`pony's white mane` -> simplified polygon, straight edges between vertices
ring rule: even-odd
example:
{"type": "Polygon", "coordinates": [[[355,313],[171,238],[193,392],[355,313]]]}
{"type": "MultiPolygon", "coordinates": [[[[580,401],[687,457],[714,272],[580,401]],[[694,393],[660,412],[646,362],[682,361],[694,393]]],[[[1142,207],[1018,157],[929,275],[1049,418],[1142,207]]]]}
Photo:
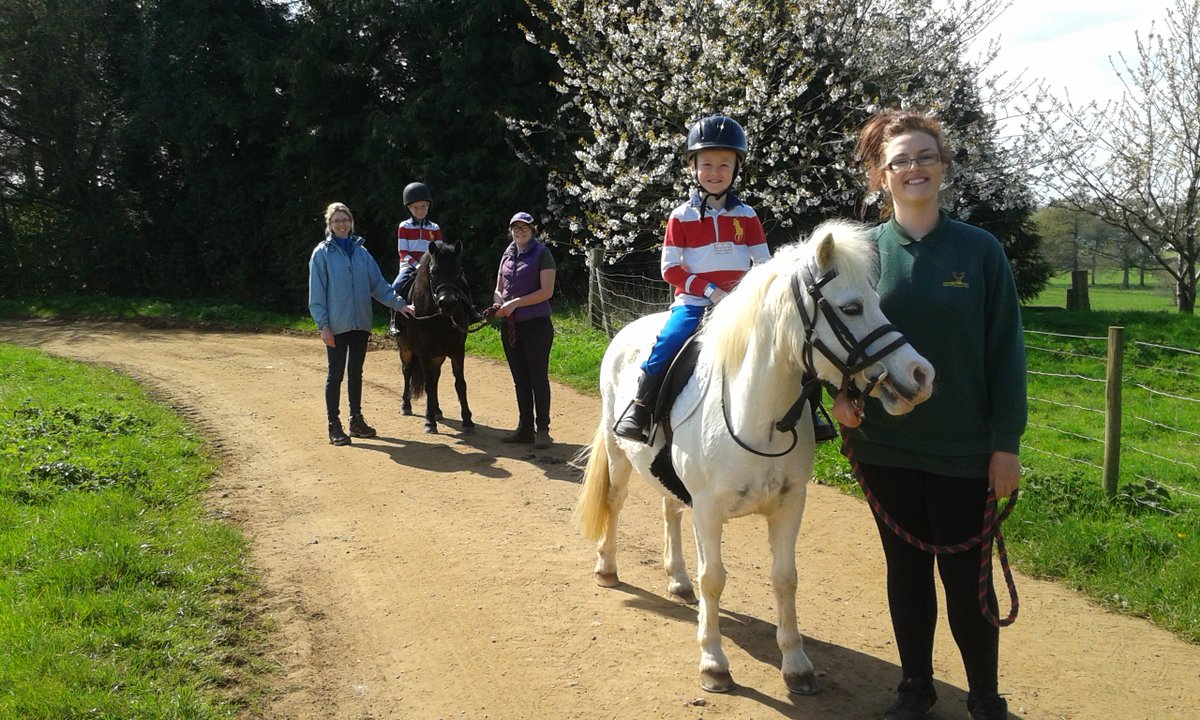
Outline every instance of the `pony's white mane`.
{"type": "Polygon", "coordinates": [[[806,267],[811,268],[813,280],[831,268],[836,268],[840,279],[852,285],[874,286],[878,274],[876,254],[865,225],[845,220],[832,220],[819,225],[805,242],[796,241],[780,247],[769,262],[752,267],[732,293],[718,304],[706,319],[704,329],[705,345],[717,370],[728,373],[737,372],[744,358],[755,348],[766,351],[773,342],[777,351],[795,355],[802,346],[804,330],[791,289],[791,278],[806,267]],[[832,236],[832,242],[822,243],[826,236],[832,236]]]}

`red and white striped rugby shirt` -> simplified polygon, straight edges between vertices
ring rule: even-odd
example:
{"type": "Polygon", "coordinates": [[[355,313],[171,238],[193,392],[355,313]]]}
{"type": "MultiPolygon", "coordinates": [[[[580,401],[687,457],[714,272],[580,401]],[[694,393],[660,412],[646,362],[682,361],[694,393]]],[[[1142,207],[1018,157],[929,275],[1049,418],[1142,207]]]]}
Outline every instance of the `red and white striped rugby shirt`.
{"type": "Polygon", "coordinates": [[[673,210],[669,218],[661,258],[662,277],[675,288],[676,299],[674,304],[702,305],[710,302],[703,294],[710,283],[729,293],[753,264],[771,259],[763,228],[754,210],[729,193],[725,208],[718,211],[704,208],[698,195],[673,210]]]}
{"type": "Polygon", "coordinates": [[[399,259],[402,266],[406,264],[416,267],[419,263],[420,259],[427,250],[430,242],[442,240],[442,233],[438,224],[430,220],[418,221],[408,218],[399,225],[397,233],[399,259]]]}

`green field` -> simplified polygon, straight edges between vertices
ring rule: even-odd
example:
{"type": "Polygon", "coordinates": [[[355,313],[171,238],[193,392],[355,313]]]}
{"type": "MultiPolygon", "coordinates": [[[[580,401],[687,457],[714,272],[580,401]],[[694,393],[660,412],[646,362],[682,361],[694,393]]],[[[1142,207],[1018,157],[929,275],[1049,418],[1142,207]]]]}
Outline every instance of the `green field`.
{"type": "MultiPolygon", "coordinates": [[[[1136,310],[1147,311],[1176,312],[1171,279],[1163,274],[1147,274],[1144,287],[1139,285],[1139,277],[1135,270],[1130,276],[1131,288],[1122,288],[1122,273],[1110,270],[1097,273],[1097,283],[1089,286],[1088,293],[1091,310],[1104,311],[1136,310]]],[[[1071,287],[1071,272],[1054,275],[1048,285],[1029,305],[1036,306],[1066,308],[1067,289],[1071,287]]]]}

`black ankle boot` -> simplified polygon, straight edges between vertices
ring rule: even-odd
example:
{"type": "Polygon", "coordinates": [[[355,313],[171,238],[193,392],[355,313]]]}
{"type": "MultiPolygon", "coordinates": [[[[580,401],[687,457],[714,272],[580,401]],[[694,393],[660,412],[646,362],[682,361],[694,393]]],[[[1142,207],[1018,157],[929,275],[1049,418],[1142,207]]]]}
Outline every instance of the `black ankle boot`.
{"type": "Polygon", "coordinates": [[[351,416],[349,427],[349,434],[351,437],[368,438],[376,436],[376,430],[367,424],[361,414],[356,414],[351,416]]]}
{"type": "Polygon", "coordinates": [[[651,409],[656,401],[663,377],[651,375],[643,370],[640,378],[636,396],[618,420],[614,426],[614,431],[619,437],[646,442],[651,421],[651,409]]]}
{"type": "Polygon", "coordinates": [[[1008,720],[1007,701],[995,692],[977,694],[971,691],[968,696],[967,707],[972,720],[1008,720]]]}
{"type": "Polygon", "coordinates": [[[928,715],[937,700],[937,695],[931,680],[925,679],[908,678],[903,680],[897,688],[898,696],[897,701],[884,714],[884,720],[920,720],[928,715]]]}
{"type": "Polygon", "coordinates": [[[328,428],[329,442],[336,446],[342,446],[351,444],[351,439],[345,433],[339,420],[329,421],[328,428]]]}
{"type": "Polygon", "coordinates": [[[533,429],[527,426],[519,426],[514,432],[500,438],[500,442],[510,444],[533,444],[535,441],[535,435],[533,429]]]}

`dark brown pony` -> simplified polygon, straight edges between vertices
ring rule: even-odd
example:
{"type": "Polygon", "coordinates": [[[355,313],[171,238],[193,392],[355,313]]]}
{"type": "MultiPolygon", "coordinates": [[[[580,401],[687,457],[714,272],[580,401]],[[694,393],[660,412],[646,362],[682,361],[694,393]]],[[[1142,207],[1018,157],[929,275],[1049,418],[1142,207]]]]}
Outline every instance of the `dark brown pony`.
{"type": "Polygon", "coordinates": [[[404,379],[402,413],[412,415],[411,400],[426,397],[426,433],[437,433],[437,420],[442,419],[437,392],[443,361],[450,358],[462,414],[462,433],[473,434],[475,429],[467,399],[464,371],[465,342],[470,318],[471,299],[464,286],[460,245],[438,241],[431,244],[419,264],[410,287],[402,289],[401,293],[415,308],[415,317],[397,316],[401,331],[396,336],[404,379]]]}

